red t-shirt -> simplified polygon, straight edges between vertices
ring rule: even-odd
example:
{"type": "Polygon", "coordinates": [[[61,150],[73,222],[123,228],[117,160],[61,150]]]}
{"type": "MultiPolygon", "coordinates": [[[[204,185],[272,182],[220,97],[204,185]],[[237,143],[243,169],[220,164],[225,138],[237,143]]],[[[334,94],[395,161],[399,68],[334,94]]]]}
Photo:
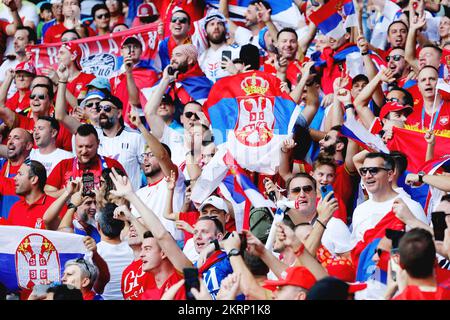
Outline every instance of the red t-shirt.
{"type": "MultiPolygon", "coordinates": [[[[39,229],[46,229],[43,220],[43,216],[48,208],[56,199],[49,196],[44,193],[38,200],[31,204],[28,204],[22,196],[19,201],[14,204],[11,208],[7,221],[8,225],[22,226],[39,229]]],[[[68,207],[64,206],[60,213],[60,218],[63,217],[68,207]]]]}
{"type": "Polygon", "coordinates": [[[333,189],[336,195],[336,197],[341,199],[347,206],[353,194],[353,182],[352,177],[345,167],[345,163],[342,164],[337,166],[336,173],[336,178],[333,184],[333,189]]]}
{"type": "Polygon", "coordinates": [[[427,292],[421,291],[418,286],[407,286],[403,292],[391,299],[394,300],[450,300],[450,290],[448,290],[438,286],[436,292],[427,292]]]}
{"type": "Polygon", "coordinates": [[[140,300],[141,295],[148,289],[150,289],[156,286],[153,273],[147,272],[142,271],[142,260],[140,259],[132,262],[122,273],[121,288],[122,293],[125,300],[140,300]]]}
{"type": "MultiPolygon", "coordinates": [[[[175,269],[173,272],[167,279],[160,288],[157,288],[156,283],[153,288],[147,289],[141,296],[141,300],[160,300],[163,294],[172,286],[184,278],[181,274],[180,276],[175,269]]],[[[186,300],[186,297],[184,284],[177,292],[173,300],[186,300]]]]}
{"type": "Polygon", "coordinates": [[[23,97],[21,101],[19,101],[19,92],[16,92],[11,98],[6,100],[5,106],[11,110],[18,113],[30,108],[30,101],[29,97],[31,91],[28,90],[24,97],[23,97]]]}
{"type": "Polygon", "coordinates": [[[86,86],[96,77],[92,74],[88,74],[83,72],[80,72],[77,77],[70,81],[67,85],[67,89],[75,98],[79,98],[78,97],[82,91],[87,91],[86,86]]]}
{"type": "MultiPolygon", "coordinates": [[[[63,23],[59,23],[55,25],[54,25],[47,29],[43,39],[43,43],[56,43],[61,41],[61,39],[62,33],[68,30],[64,25],[63,23]]],[[[87,26],[88,32],[88,36],[91,37],[96,35],[95,31],[91,28],[87,26]]]]}
{"type": "Polygon", "coordinates": [[[13,177],[17,174],[19,169],[20,169],[21,164],[19,165],[14,166],[12,165],[8,165],[8,162],[5,162],[3,166],[0,171],[0,175],[3,177],[13,177]]]}
{"type": "MultiPolygon", "coordinates": [[[[288,67],[286,73],[286,78],[290,81],[292,88],[297,84],[297,79],[299,74],[301,74],[301,66],[298,60],[294,60],[289,62],[288,67]]],[[[264,65],[264,71],[270,73],[274,75],[276,75],[277,71],[274,65],[266,63],[264,65]]]]}
{"type": "MultiPolygon", "coordinates": [[[[10,178],[6,177],[2,174],[0,176],[0,195],[16,195],[15,188],[15,183],[13,178],[10,178]]],[[[2,169],[2,173],[3,173],[4,169],[5,165],[2,169]]],[[[16,172],[13,174],[15,175],[18,173],[16,172]]],[[[18,168],[21,166],[15,166],[18,168]]],[[[11,171],[10,174],[12,173],[11,171]]]]}
{"type": "MultiPolygon", "coordinates": [[[[65,126],[61,125],[56,140],[56,147],[69,151],[72,151],[72,135],[68,129],[65,126]]],[[[33,118],[29,118],[20,114],[16,114],[17,116],[16,126],[24,129],[32,133],[34,129],[35,122],[33,118]]]]}
{"type": "Polygon", "coordinates": [[[103,169],[102,160],[103,158],[106,167],[119,169],[126,172],[121,164],[117,161],[111,158],[98,156],[98,160],[95,165],[90,164],[88,165],[79,165],[76,158],[65,159],[59,162],[53,170],[47,180],[47,184],[54,187],[58,189],[65,187],[66,183],[72,179],[82,176],[84,172],[90,172],[94,173],[95,183],[95,187],[98,188],[100,184],[100,179],[101,173],[103,169]]]}
{"type": "MultiPolygon", "coordinates": [[[[422,116],[423,104],[421,100],[416,104],[414,106],[413,111],[408,117],[405,123],[412,126],[416,126],[420,129],[428,129],[430,126],[431,117],[425,111],[424,116],[422,122],[422,116]]],[[[444,101],[438,113],[439,106],[436,106],[435,110],[435,114],[433,116],[433,120],[437,117],[433,130],[450,130],[450,101],[444,101]]]]}

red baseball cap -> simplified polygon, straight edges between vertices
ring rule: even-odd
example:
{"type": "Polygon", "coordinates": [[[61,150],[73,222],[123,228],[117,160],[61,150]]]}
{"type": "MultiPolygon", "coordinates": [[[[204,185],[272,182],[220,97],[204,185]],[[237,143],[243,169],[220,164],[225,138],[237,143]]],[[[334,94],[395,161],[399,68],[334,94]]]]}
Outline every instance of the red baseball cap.
{"type": "Polygon", "coordinates": [[[149,17],[157,15],[159,15],[159,13],[155,5],[151,2],[149,3],[143,3],[138,6],[137,11],[137,17],[141,18],[142,17],[149,17]]]}
{"type": "Polygon", "coordinates": [[[62,44],[61,47],[63,47],[67,49],[71,54],[75,55],[76,59],[75,60],[76,67],[80,70],[82,69],[81,64],[80,65],[82,53],[81,49],[78,44],[75,43],[71,41],[70,41],[62,44]]]}
{"type": "Polygon", "coordinates": [[[137,37],[133,35],[129,36],[124,38],[123,39],[120,46],[121,48],[128,43],[134,43],[132,42],[139,44],[141,47],[142,49],[142,44],[138,37],[137,37]]]}
{"type": "Polygon", "coordinates": [[[407,116],[412,113],[413,110],[411,106],[407,105],[402,105],[397,102],[389,102],[385,104],[381,109],[379,117],[380,119],[384,119],[388,114],[388,113],[402,110],[405,110],[407,114],[407,116]]]}
{"type": "Polygon", "coordinates": [[[26,72],[31,74],[36,75],[36,69],[32,63],[27,61],[23,61],[16,66],[15,71],[21,71],[26,72]]]}
{"type": "Polygon", "coordinates": [[[263,287],[269,290],[274,291],[276,290],[278,286],[282,286],[289,285],[301,287],[308,290],[316,283],[316,279],[312,273],[306,268],[302,266],[297,266],[285,269],[286,275],[284,279],[274,280],[265,280],[263,287]]]}

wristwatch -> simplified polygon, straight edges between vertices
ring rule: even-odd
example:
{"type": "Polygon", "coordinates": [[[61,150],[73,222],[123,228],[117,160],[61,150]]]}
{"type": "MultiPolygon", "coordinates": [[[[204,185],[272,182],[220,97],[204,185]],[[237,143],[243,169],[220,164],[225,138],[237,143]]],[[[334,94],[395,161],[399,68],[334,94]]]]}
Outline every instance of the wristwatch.
{"type": "Polygon", "coordinates": [[[346,110],[350,108],[354,108],[354,105],[351,103],[350,103],[344,106],[345,111],[346,110]]]}
{"type": "Polygon", "coordinates": [[[423,183],[423,178],[425,174],[425,173],[424,171],[420,171],[419,173],[418,171],[418,181],[421,183],[423,183]]]}
{"type": "Polygon", "coordinates": [[[77,206],[72,203],[69,203],[67,207],[69,208],[67,209],[77,209],[77,206]]]}
{"type": "Polygon", "coordinates": [[[231,249],[227,255],[229,257],[233,256],[237,256],[240,255],[240,250],[235,248],[234,248],[232,249],[231,249]]]}

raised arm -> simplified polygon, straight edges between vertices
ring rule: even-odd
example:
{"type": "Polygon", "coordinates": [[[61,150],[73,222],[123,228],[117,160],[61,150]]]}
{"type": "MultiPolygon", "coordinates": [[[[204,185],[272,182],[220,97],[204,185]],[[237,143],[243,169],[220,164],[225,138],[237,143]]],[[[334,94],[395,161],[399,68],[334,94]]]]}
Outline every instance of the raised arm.
{"type": "Polygon", "coordinates": [[[418,61],[416,57],[416,41],[417,31],[423,27],[424,27],[426,23],[426,19],[425,15],[420,16],[416,16],[411,13],[409,18],[410,22],[409,30],[405,46],[405,59],[409,65],[413,68],[413,69],[417,74],[419,71],[419,66],[418,61]]]}
{"type": "Polygon", "coordinates": [[[133,67],[133,64],[131,56],[132,55],[128,55],[128,56],[124,58],[125,71],[127,82],[127,88],[129,99],[129,103],[133,106],[141,108],[140,96],[140,93],[138,88],[135,83],[132,71],[133,67]]]}
{"type": "Polygon", "coordinates": [[[299,47],[302,51],[303,55],[305,55],[309,46],[314,38],[316,34],[317,28],[313,23],[310,23],[308,26],[308,31],[307,35],[298,40],[299,47]]]}
{"type": "Polygon", "coordinates": [[[171,171],[175,172],[176,177],[178,177],[178,168],[172,161],[167,151],[160,142],[153,134],[148,131],[141,121],[136,109],[133,106],[129,116],[131,123],[139,129],[143,136],[149,148],[153,154],[153,156],[157,158],[163,172],[165,176],[170,176],[171,171]]]}
{"type": "MultiPolygon", "coordinates": [[[[243,252],[241,252],[241,255],[235,256],[230,256],[230,262],[234,273],[240,275],[240,287],[243,293],[247,299],[252,300],[263,300],[267,299],[266,290],[260,286],[251,272],[248,268],[242,256],[243,252]]],[[[241,241],[238,233],[235,230],[223,243],[224,248],[227,253],[234,249],[240,249],[241,245],[241,241]]]]}
{"type": "MultiPolygon", "coordinates": [[[[450,176],[447,174],[444,174],[440,175],[424,175],[422,179],[423,182],[434,187],[439,189],[445,192],[450,192],[450,176]]],[[[411,173],[407,175],[405,179],[405,183],[410,184],[412,184],[416,182],[419,182],[419,178],[418,174],[415,174],[411,173]]]]}
{"type": "Polygon", "coordinates": [[[432,129],[431,131],[426,132],[424,137],[427,143],[427,148],[426,153],[425,162],[430,160],[434,158],[435,143],[436,141],[435,136],[432,129]]]}
{"type": "Polygon", "coordinates": [[[85,236],[83,239],[84,244],[87,249],[92,252],[92,259],[93,263],[97,266],[98,270],[98,276],[93,286],[94,291],[99,294],[103,294],[105,285],[110,281],[110,274],[109,269],[107,264],[102,257],[98,254],[95,240],[89,236],[85,236]]]}
{"type": "Polygon", "coordinates": [[[6,71],[6,74],[5,79],[3,82],[0,87],[0,104],[3,105],[6,103],[7,98],[7,94],[10,87],[13,81],[15,76],[15,72],[14,69],[10,69],[6,71]]]}
{"type": "Polygon", "coordinates": [[[176,181],[175,176],[175,172],[171,170],[170,176],[165,178],[167,182],[167,186],[168,190],[166,200],[166,205],[165,210],[163,214],[164,218],[174,221],[178,220],[178,213],[173,212],[173,198],[176,181]]]}
{"type": "Polygon", "coordinates": [[[129,201],[136,209],[140,214],[146,226],[151,232],[176,269],[180,271],[187,267],[192,267],[192,264],[188,258],[183,253],[170,233],[165,228],[156,214],[144,204],[140,198],[133,192],[132,187],[127,177],[118,175],[114,167],[110,175],[116,189],[111,191],[112,194],[118,197],[122,197],[129,201]]]}
{"type": "Polygon", "coordinates": [[[58,79],[58,87],[55,105],[55,116],[56,120],[60,121],[72,134],[75,134],[78,128],[81,124],[76,118],[68,114],[66,110],[66,97],[67,85],[69,74],[67,67],[62,64],[60,64],[57,70],[58,79]]]}
{"type": "Polygon", "coordinates": [[[291,138],[284,140],[280,149],[281,153],[279,154],[281,155],[280,160],[279,173],[285,182],[286,181],[292,176],[291,161],[290,161],[293,148],[296,146],[296,142],[291,138]]]}
{"type": "Polygon", "coordinates": [[[163,75],[159,83],[154,90],[149,98],[145,107],[144,112],[147,123],[148,123],[152,133],[156,138],[161,139],[166,125],[164,121],[161,117],[157,115],[157,110],[162,100],[163,95],[171,82],[175,80],[178,74],[177,70],[173,76],[168,74],[168,70],[171,65],[169,65],[163,70],[163,75]]]}
{"type": "Polygon", "coordinates": [[[219,3],[219,12],[221,12],[227,20],[228,27],[231,34],[234,34],[238,26],[229,18],[229,5],[228,0],[220,0],[219,3]]]}
{"type": "Polygon", "coordinates": [[[7,35],[10,36],[14,36],[15,32],[16,32],[17,28],[24,26],[23,25],[22,21],[18,13],[18,9],[16,5],[15,0],[3,0],[3,2],[6,6],[10,8],[11,14],[13,20],[5,29],[7,35]]]}

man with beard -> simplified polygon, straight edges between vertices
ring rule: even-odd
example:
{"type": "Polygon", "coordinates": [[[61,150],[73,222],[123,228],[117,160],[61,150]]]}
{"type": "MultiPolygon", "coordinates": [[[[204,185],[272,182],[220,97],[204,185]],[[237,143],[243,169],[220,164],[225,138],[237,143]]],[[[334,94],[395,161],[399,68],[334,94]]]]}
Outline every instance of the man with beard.
{"type": "Polygon", "coordinates": [[[223,51],[229,51],[231,54],[231,61],[239,57],[240,47],[234,44],[229,46],[227,43],[227,36],[228,28],[226,19],[220,12],[212,11],[206,16],[204,23],[204,28],[206,32],[209,47],[199,56],[199,64],[208,79],[214,82],[223,77],[231,75],[231,74],[221,67],[222,55],[223,51]]]}
{"type": "Polygon", "coordinates": [[[353,195],[353,191],[354,181],[353,177],[356,176],[356,170],[353,161],[353,157],[358,151],[358,145],[353,142],[349,142],[348,139],[340,134],[341,126],[337,125],[332,127],[324,137],[319,142],[320,152],[326,154],[324,155],[333,157],[336,163],[336,176],[333,185],[333,189],[341,191],[340,196],[348,208],[352,207],[350,201],[353,195]]]}
{"type": "Polygon", "coordinates": [[[59,122],[52,117],[46,116],[39,116],[34,128],[33,135],[37,149],[32,149],[29,159],[39,161],[46,169],[47,175],[49,175],[58,162],[64,159],[72,158],[72,153],[56,147],[56,138],[60,129],[59,122]]]}
{"type": "MultiPolygon", "coordinates": [[[[163,177],[170,177],[172,171],[175,172],[175,196],[172,203],[174,210],[179,211],[183,204],[185,187],[183,175],[176,165],[171,161],[171,150],[166,144],[159,142],[155,136],[147,130],[135,111],[130,115],[130,119],[139,130],[144,138],[148,147],[140,158],[143,171],[147,179],[148,185],[136,191],[136,195],[155,213],[168,232],[173,236],[176,241],[183,241],[183,234],[181,230],[177,230],[174,222],[164,218],[164,214],[166,207],[165,199],[167,199],[168,188],[167,187],[168,180],[163,177]]],[[[133,214],[137,214],[136,208],[132,206],[132,210],[133,214]]]]}
{"type": "MultiPolygon", "coordinates": [[[[13,178],[17,174],[20,167],[29,156],[30,152],[33,147],[33,138],[29,132],[21,128],[14,128],[10,133],[8,137],[6,154],[7,160],[4,164],[0,172],[0,176],[8,178],[13,178]]],[[[0,201],[1,217],[7,218],[12,205],[20,199],[12,192],[10,194],[3,193],[0,201]]]]}
{"type": "Polygon", "coordinates": [[[78,177],[82,177],[85,173],[92,173],[94,176],[94,188],[98,189],[100,185],[100,177],[103,169],[113,167],[118,168],[125,172],[122,166],[117,160],[99,155],[98,150],[100,143],[96,129],[92,125],[86,124],[82,124],[77,130],[75,137],[75,149],[76,157],[60,161],[53,170],[48,179],[48,183],[45,189],[46,193],[58,197],[64,192],[63,188],[70,180],[78,177]]]}
{"type": "MultiPolygon", "coordinates": [[[[44,189],[47,178],[45,167],[37,161],[30,160],[23,163],[14,179],[15,183],[15,191],[17,195],[21,196],[20,200],[13,205],[7,220],[7,224],[11,225],[22,226],[39,229],[54,229],[54,223],[58,221],[44,219],[44,214],[48,208],[56,199],[45,194],[44,189]]],[[[61,210],[60,213],[60,217],[64,216],[65,210],[61,210]]]]}

